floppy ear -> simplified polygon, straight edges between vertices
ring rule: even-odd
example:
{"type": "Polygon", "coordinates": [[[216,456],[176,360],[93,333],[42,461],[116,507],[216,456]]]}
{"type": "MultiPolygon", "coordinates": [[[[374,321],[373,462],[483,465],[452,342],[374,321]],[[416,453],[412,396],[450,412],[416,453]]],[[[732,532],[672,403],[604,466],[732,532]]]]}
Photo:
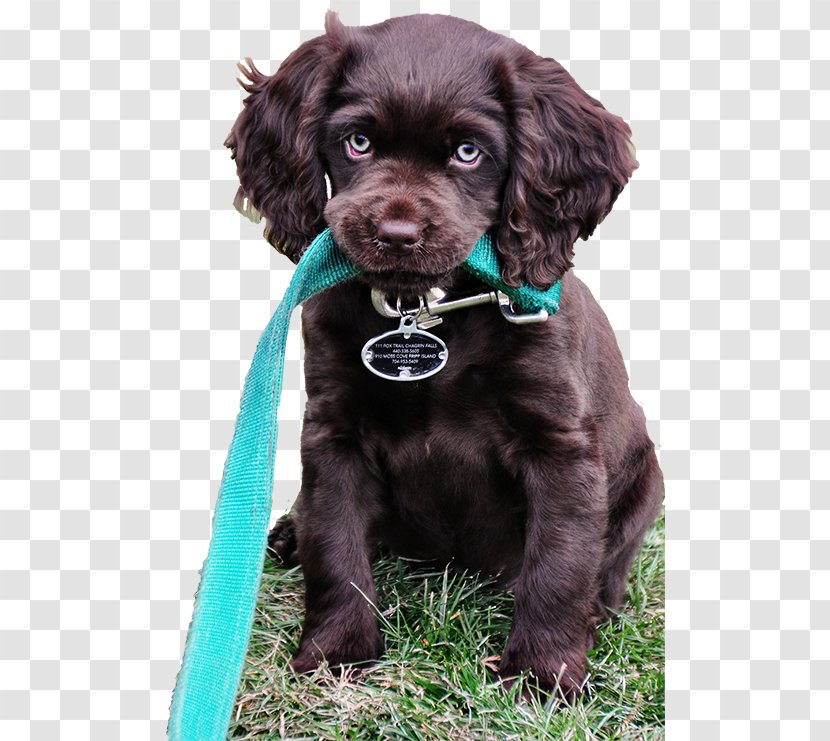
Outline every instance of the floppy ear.
{"type": "Polygon", "coordinates": [[[326,110],[326,103],[335,80],[340,59],[337,32],[343,28],[335,14],[330,13],[326,20],[327,34],[307,41],[287,57],[273,76],[264,75],[246,58],[247,68],[237,65],[245,77],[238,82],[249,94],[225,144],[232,152],[240,182],[234,205],[241,213],[257,223],[262,215],[266,221],[264,236],[278,250],[296,262],[313,237],[325,228],[323,214],[326,198],[324,167],[319,154],[318,137],[326,110]]]}
{"type": "Polygon", "coordinates": [[[504,262],[504,280],[514,286],[524,281],[541,288],[548,287],[572,267],[573,245],[578,236],[587,239],[606,215],[638,164],[635,159],[629,126],[581,89],[568,72],[556,61],[528,54],[496,72],[511,115],[510,172],[504,193],[502,214],[497,235],[497,245],[504,262]]]}

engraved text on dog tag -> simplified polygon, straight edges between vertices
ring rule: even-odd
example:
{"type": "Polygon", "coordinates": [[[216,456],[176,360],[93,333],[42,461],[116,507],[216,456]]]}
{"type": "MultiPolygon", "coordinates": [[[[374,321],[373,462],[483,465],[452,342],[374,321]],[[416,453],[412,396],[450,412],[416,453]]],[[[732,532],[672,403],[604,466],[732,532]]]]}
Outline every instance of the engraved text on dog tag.
{"type": "Polygon", "coordinates": [[[397,381],[417,381],[431,376],[439,372],[447,363],[448,353],[445,343],[438,337],[428,332],[417,329],[414,315],[406,315],[401,318],[399,329],[372,338],[363,347],[361,357],[366,367],[373,373],[385,379],[397,381]]]}

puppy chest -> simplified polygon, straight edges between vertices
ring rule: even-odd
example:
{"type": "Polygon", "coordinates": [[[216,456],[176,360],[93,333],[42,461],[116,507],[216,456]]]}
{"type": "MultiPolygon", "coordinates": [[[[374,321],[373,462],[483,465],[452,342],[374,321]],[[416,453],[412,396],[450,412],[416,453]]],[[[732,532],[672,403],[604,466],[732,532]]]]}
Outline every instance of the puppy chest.
{"type": "Polygon", "coordinates": [[[386,507],[381,537],[394,551],[415,557],[453,559],[457,564],[494,573],[504,570],[507,563],[516,561],[524,535],[524,503],[516,485],[500,462],[491,441],[482,431],[445,429],[413,432],[382,447],[381,452],[386,507]]]}
{"type": "Polygon", "coordinates": [[[403,499],[406,503],[435,500],[445,509],[453,507],[462,507],[471,500],[478,498],[498,483],[504,484],[505,475],[489,445],[477,436],[437,434],[426,431],[419,434],[412,434],[389,442],[381,448],[383,461],[382,469],[389,489],[393,497],[403,499]]]}

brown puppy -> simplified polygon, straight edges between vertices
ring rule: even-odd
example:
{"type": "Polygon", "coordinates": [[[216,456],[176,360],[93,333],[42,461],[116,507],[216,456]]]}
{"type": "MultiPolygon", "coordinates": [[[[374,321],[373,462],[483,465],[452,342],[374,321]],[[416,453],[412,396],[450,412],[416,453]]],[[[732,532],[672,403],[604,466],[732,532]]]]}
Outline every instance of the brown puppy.
{"type": "Polygon", "coordinates": [[[299,557],[306,584],[306,618],[294,668],[312,670],[324,657],[333,665],[376,659],[384,649],[378,623],[363,594],[375,601],[370,561],[379,542],[399,553],[499,575],[516,596],[513,626],[499,666],[503,678],[531,669],[542,689],[578,693],[597,623],[621,604],[632,560],[661,503],[663,483],[642,411],[630,396],[624,364],[607,319],[585,286],[569,272],[575,239],[592,234],[636,168],[628,125],[586,94],[556,61],[541,58],[514,41],[457,18],[421,15],[398,18],[373,26],[347,28],[330,12],[324,35],[302,44],[270,78],[251,67],[245,105],[226,143],[236,159],[241,185],[236,205],[249,216],[264,215],[268,241],[295,261],[316,234],[330,226],[342,250],[366,272],[357,280],[310,299],[303,312],[308,400],[302,438],[303,483],[294,511],[270,535],[271,548],[287,563],[299,557]],[[547,287],[562,278],[561,310],[544,324],[508,324],[493,306],[454,311],[434,331],[449,347],[450,361],[440,373],[424,380],[402,384],[374,376],[360,361],[365,341],[396,327],[370,304],[370,288],[407,301],[436,285],[452,294],[486,289],[459,266],[485,230],[493,234],[507,283],[547,287]]]}

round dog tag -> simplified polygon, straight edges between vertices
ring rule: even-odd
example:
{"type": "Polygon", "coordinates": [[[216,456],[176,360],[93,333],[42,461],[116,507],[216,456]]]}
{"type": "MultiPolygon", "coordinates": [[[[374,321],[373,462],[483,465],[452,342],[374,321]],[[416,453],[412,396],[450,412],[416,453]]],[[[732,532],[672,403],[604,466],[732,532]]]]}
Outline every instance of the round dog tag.
{"type": "Polygon", "coordinates": [[[446,364],[448,357],[448,351],[445,343],[438,337],[428,332],[417,329],[414,315],[407,315],[402,317],[399,328],[370,339],[364,346],[361,352],[361,357],[365,366],[374,374],[385,379],[397,381],[417,381],[431,376],[439,372],[446,364]]]}

